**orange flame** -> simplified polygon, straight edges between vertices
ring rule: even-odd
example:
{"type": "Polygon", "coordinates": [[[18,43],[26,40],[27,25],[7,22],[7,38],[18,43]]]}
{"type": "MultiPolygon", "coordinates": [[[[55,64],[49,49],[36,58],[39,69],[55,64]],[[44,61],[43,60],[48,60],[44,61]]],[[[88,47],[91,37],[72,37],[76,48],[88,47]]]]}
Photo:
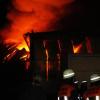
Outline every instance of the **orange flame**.
{"type": "Polygon", "coordinates": [[[76,46],[74,44],[73,46],[73,50],[74,54],[79,53],[80,53],[80,52],[82,45],[83,44],[80,44],[76,46]]]}
{"type": "Polygon", "coordinates": [[[25,68],[27,71],[30,67],[30,59],[29,61],[30,57],[30,53],[28,52],[26,52],[26,54],[20,57],[20,61],[21,60],[25,61],[25,68]]]}
{"type": "MultiPolygon", "coordinates": [[[[5,40],[10,39],[14,40],[12,41],[18,41],[15,43],[21,42],[21,44],[17,47],[20,51],[23,48],[25,48],[28,52],[29,50],[25,42],[24,41],[23,35],[28,32],[32,31],[33,30],[35,32],[39,32],[55,30],[55,27],[53,27],[57,25],[55,25],[59,20],[59,19],[63,17],[65,14],[66,12],[66,15],[72,13],[69,11],[69,7],[68,9],[66,7],[68,4],[68,6],[76,0],[10,0],[12,1],[12,5],[13,6],[9,7],[9,12],[7,14],[7,18],[9,21],[8,25],[1,31],[0,29],[0,35],[1,33],[4,39],[5,37],[5,40]],[[64,10],[66,9],[67,9],[68,10],[64,10]]],[[[10,40],[9,42],[11,42],[10,40]]]]}
{"type": "Polygon", "coordinates": [[[7,44],[11,43],[15,43],[15,45],[14,45],[10,48],[9,49],[13,48],[16,44],[16,48],[19,50],[22,50],[24,47],[26,51],[29,52],[30,51],[28,46],[23,37],[23,41],[21,42],[20,42],[17,40],[15,40],[11,38],[12,39],[6,39],[4,42],[7,44]]]}
{"type": "Polygon", "coordinates": [[[46,78],[48,81],[48,75],[49,73],[48,74],[49,70],[49,63],[48,58],[49,60],[49,54],[47,49],[46,48],[46,41],[44,39],[43,44],[45,49],[46,59],[46,78]]]}
{"type": "Polygon", "coordinates": [[[27,52],[31,51],[29,49],[29,48],[26,43],[24,43],[19,45],[18,44],[17,49],[22,50],[24,47],[27,52]]]}
{"type": "Polygon", "coordinates": [[[47,79],[48,81],[48,75],[49,67],[48,56],[49,58],[48,51],[46,48],[46,58],[47,56],[46,61],[46,67],[47,79]]]}

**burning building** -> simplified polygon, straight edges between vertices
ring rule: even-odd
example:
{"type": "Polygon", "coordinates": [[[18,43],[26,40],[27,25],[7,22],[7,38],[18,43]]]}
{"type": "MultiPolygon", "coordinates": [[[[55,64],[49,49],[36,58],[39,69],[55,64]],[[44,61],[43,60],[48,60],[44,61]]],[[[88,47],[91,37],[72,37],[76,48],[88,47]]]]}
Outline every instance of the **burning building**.
{"type": "MultiPolygon", "coordinates": [[[[73,54],[71,55],[89,54],[87,55],[99,54],[100,49],[99,46],[100,40],[98,36],[94,37],[95,36],[91,36],[91,34],[96,34],[98,30],[99,32],[99,26],[95,23],[98,23],[99,18],[95,17],[95,16],[99,14],[94,12],[96,11],[100,12],[94,7],[94,1],[92,6],[89,1],[85,0],[47,0],[13,0],[0,0],[0,66],[2,66],[1,72],[4,80],[6,79],[12,83],[13,79],[18,80],[31,80],[36,79],[40,81],[46,81],[46,82],[50,80],[62,79],[62,74],[65,69],[69,67],[68,64],[68,55],[73,54]],[[28,32],[30,34],[25,34],[28,32]]],[[[73,67],[76,68],[78,67],[73,67]]]]}
{"type": "Polygon", "coordinates": [[[31,63],[30,67],[32,68],[33,72],[33,77],[39,75],[37,76],[47,80],[50,79],[58,79],[63,76],[60,76],[65,69],[68,68],[68,55],[71,54],[83,54],[83,53],[87,54],[91,54],[93,53],[91,45],[91,41],[87,36],[80,34],[78,34],[76,38],[73,33],[69,33],[69,35],[65,35],[63,32],[59,31],[60,32],[55,31],[51,31],[53,32],[43,32],[34,34],[30,34],[30,32],[28,36],[30,39],[30,63],[31,63]],[[54,33],[56,32],[56,34],[54,33]]]}

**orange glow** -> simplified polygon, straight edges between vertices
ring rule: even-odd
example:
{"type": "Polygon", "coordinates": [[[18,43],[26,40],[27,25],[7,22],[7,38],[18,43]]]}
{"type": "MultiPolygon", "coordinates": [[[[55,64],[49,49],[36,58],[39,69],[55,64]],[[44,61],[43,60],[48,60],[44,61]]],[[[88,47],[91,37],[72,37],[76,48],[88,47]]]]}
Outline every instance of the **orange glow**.
{"type": "Polygon", "coordinates": [[[86,45],[88,53],[92,54],[94,52],[92,50],[90,38],[86,37],[86,45]]]}
{"type": "Polygon", "coordinates": [[[30,47],[30,38],[29,33],[28,33],[24,35],[24,38],[26,43],[29,49],[30,47]]]}
{"type": "Polygon", "coordinates": [[[62,85],[60,88],[59,92],[58,93],[59,96],[71,96],[71,94],[74,89],[75,88],[71,85],[62,85]]]}
{"type": "Polygon", "coordinates": [[[24,44],[24,43],[19,45],[18,44],[17,49],[22,50],[24,47],[26,51],[29,52],[29,48],[26,43],[24,44]]]}
{"type": "Polygon", "coordinates": [[[49,57],[47,49],[46,50],[46,58],[47,56],[46,61],[46,72],[47,78],[46,78],[48,81],[48,77],[49,65],[48,59],[49,57]]]}
{"type": "Polygon", "coordinates": [[[49,54],[47,49],[46,48],[46,41],[44,39],[43,44],[45,49],[46,59],[46,78],[48,81],[48,77],[49,67],[49,63],[48,58],[49,60],[49,54]]]}
{"type": "Polygon", "coordinates": [[[29,55],[27,52],[26,54],[19,58],[24,60],[26,65],[25,66],[26,70],[28,70],[30,66],[29,55]]]}
{"type": "Polygon", "coordinates": [[[24,59],[27,58],[27,54],[26,54],[21,57],[20,58],[20,59],[24,59]]]}
{"type": "Polygon", "coordinates": [[[73,44],[73,49],[74,55],[76,53],[80,53],[80,52],[82,45],[83,44],[80,44],[76,46],[74,45],[73,44]]]}
{"type": "Polygon", "coordinates": [[[46,57],[47,61],[49,57],[48,53],[48,50],[46,48],[46,55],[47,59],[46,57]]]}
{"type": "MultiPolygon", "coordinates": [[[[66,11],[65,9],[68,4],[68,8],[75,0],[10,0],[12,1],[12,5],[13,6],[9,7],[9,12],[8,12],[6,17],[9,21],[9,23],[3,28],[5,29],[0,30],[0,34],[5,40],[10,39],[13,41],[17,41],[15,42],[17,43],[21,42],[19,46],[17,47],[20,51],[23,47],[24,48],[28,51],[29,51],[28,46],[27,48],[26,43],[23,43],[24,41],[23,35],[27,33],[27,32],[31,32],[33,30],[35,32],[45,32],[55,30],[55,25],[59,20],[59,19],[63,17],[65,13],[68,14],[70,14],[71,13],[69,9],[69,7],[66,11]]],[[[9,42],[11,42],[10,40],[9,42]]]]}
{"type": "Polygon", "coordinates": [[[20,56],[20,60],[24,60],[25,62],[25,68],[27,71],[30,67],[30,63],[29,59],[30,57],[30,53],[29,52],[25,52],[27,53],[21,57],[20,56]]]}
{"type": "Polygon", "coordinates": [[[87,97],[100,96],[100,87],[93,87],[91,88],[84,93],[83,97],[86,99],[87,97]]]}
{"type": "Polygon", "coordinates": [[[28,60],[26,63],[26,70],[28,70],[30,65],[30,62],[28,60]]]}
{"type": "Polygon", "coordinates": [[[10,39],[6,39],[4,42],[7,44],[11,43],[15,43],[16,44],[9,48],[9,49],[13,48],[15,46],[18,50],[22,50],[24,47],[27,52],[29,52],[30,51],[28,46],[23,37],[23,41],[20,41],[19,43],[19,41],[15,39],[15,40],[11,38],[10,39]]]}
{"type": "Polygon", "coordinates": [[[13,51],[9,53],[9,54],[4,57],[4,61],[8,61],[16,54],[17,50],[13,50],[13,51]]]}

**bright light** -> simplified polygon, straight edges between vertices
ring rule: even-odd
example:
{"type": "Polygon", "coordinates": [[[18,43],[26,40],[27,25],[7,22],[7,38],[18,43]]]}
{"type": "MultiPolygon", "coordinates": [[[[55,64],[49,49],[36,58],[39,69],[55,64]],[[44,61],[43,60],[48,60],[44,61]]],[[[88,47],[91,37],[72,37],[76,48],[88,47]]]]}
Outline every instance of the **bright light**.
{"type": "Polygon", "coordinates": [[[64,74],[64,78],[69,78],[73,76],[74,76],[75,73],[70,73],[65,75],[64,74]]]}
{"type": "Polygon", "coordinates": [[[87,100],[89,100],[88,96],[86,99],[87,100]]]}
{"type": "Polygon", "coordinates": [[[64,71],[63,76],[64,79],[67,78],[73,77],[75,74],[73,70],[72,69],[68,69],[64,71]]]}
{"type": "Polygon", "coordinates": [[[29,52],[30,51],[28,46],[25,44],[21,44],[17,46],[17,49],[22,50],[24,47],[27,52],[29,52]]]}
{"type": "Polygon", "coordinates": [[[100,96],[96,96],[96,100],[100,100],[100,96]]]}
{"type": "Polygon", "coordinates": [[[21,57],[19,58],[22,59],[27,58],[29,56],[26,54],[21,57]]]}
{"type": "Polygon", "coordinates": [[[99,81],[100,80],[100,76],[98,74],[94,74],[90,76],[90,81],[92,82],[99,81]]]}
{"type": "Polygon", "coordinates": [[[64,96],[64,100],[68,100],[68,97],[66,96],[64,96]]]}
{"type": "Polygon", "coordinates": [[[58,99],[59,100],[60,100],[59,96],[58,99]]]}
{"type": "Polygon", "coordinates": [[[100,80],[100,76],[96,76],[98,77],[94,77],[89,80],[93,81],[100,80]]]}
{"type": "Polygon", "coordinates": [[[78,100],[80,100],[80,97],[78,95],[78,100]]]}
{"type": "Polygon", "coordinates": [[[78,81],[76,81],[73,83],[78,83],[78,81]]]}
{"type": "Polygon", "coordinates": [[[82,81],[82,83],[86,83],[88,81],[82,81]]]}

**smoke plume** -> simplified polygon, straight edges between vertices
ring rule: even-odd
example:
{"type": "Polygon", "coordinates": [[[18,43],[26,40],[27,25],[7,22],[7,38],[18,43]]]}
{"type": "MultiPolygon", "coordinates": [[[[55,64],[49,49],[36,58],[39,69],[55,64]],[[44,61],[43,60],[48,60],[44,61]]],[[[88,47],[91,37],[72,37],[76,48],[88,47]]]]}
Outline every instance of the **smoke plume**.
{"type": "Polygon", "coordinates": [[[55,29],[55,27],[54,27],[58,20],[65,14],[70,13],[64,8],[74,2],[74,0],[12,0],[11,3],[12,3],[10,8],[9,6],[9,11],[7,12],[7,16],[6,16],[9,21],[9,23],[0,31],[1,35],[5,40],[5,42],[10,43],[8,42],[13,42],[20,43],[20,44],[19,48],[26,45],[24,40],[23,38],[23,34],[28,33],[26,32],[31,32],[33,30],[35,32],[37,32],[50,31],[55,29]]]}

